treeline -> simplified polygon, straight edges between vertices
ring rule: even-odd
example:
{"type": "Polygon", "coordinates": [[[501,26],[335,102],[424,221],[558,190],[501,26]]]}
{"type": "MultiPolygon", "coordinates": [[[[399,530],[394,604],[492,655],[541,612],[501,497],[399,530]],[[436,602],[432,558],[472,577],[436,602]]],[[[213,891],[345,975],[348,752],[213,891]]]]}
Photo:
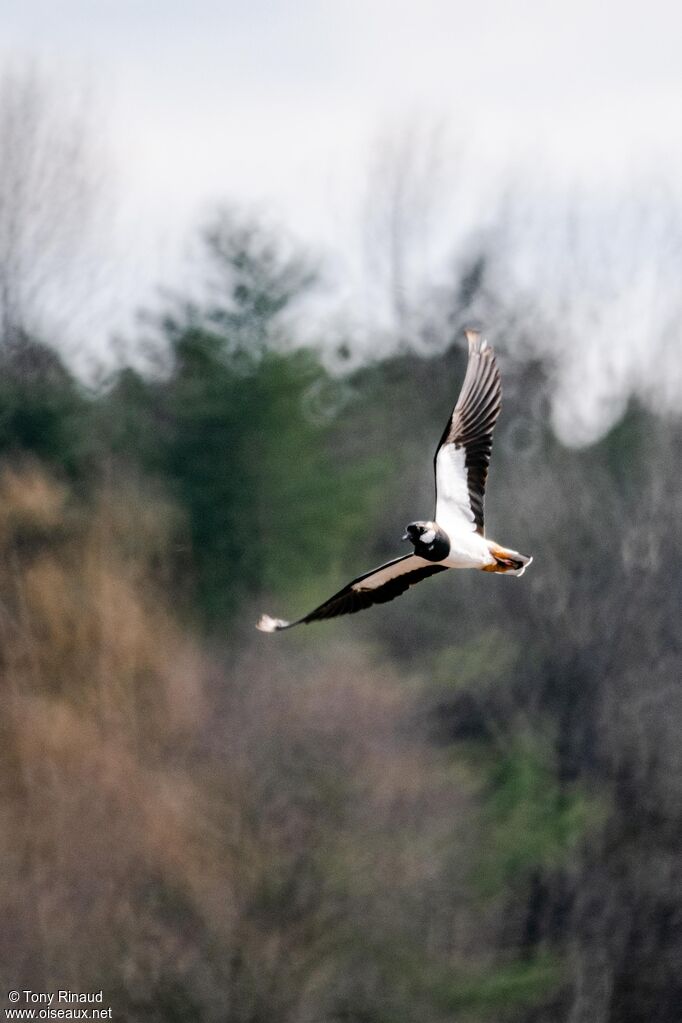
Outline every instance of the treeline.
{"type": "Polygon", "coordinates": [[[679,971],[682,805],[679,609],[682,592],[680,426],[633,406],[601,443],[580,452],[562,447],[547,424],[552,369],[523,343],[541,315],[508,309],[490,292],[485,251],[441,296],[439,343],[345,368],[347,352],[314,351],[298,341],[294,312],[313,280],[309,265],[264,229],[223,216],[204,235],[213,273],[204,300],[171,297],[141,322],[136,347],[153,352],[147,371],[122,366],[97,390],[86,388],[45,340],[14,331],[0,350],[0,536],[6,569],[2,586],[3,790],[2,968],[7,987],[106,987],[116,1012],[131,1020],[228,1020],[232,1023],[486,1020],[525,1023],[674,1021],[682,999],[679,971]],[[490,312],[489,334],[502,360],[505,396],[489,485],[488,532],[536,558],[521,582],[473,572],[433,579],[394,603],[359,616],[273,639],[252,632],[258,611],[303,612],[355,574],[394,554],[405,522],[432,514],[431,453],[456,396],[466,361],[459,333],[474,309],[490,312]]]}

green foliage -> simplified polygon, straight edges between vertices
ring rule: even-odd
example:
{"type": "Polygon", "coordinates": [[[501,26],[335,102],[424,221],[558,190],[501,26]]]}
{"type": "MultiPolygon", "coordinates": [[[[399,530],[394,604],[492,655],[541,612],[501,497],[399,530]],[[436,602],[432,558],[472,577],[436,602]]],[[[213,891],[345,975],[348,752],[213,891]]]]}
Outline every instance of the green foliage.
{"type": "Polygon", "coordinates": [[[543,1003],[555,992],[562,979],[562,970],[554,959],[546,955],[540,955],[529,961],[522,961],[496,966],[491,969],[465,976],[457,971],[435,970],[426,963],[418,975],[413,969],[412,976],[440,1012],[463,1012],[470,1018],[491,1018],[491,1012],[497,1020],[519,1011],[543,1003]]]}
{"type": "Polygon", "coordinates": [[[29,456],[38,459],[58,472],[73,476],[83,469],[85,459],[91,449],[91,434],[88,426],[91,408],[74,378],[53,350],[34,340],[23,338],[0,350],[0,453],[15,460],[29,456]]]}
{"type": "Polygon", "coordinates": [[[648,442],[653,424],[651,415],[646,413],[640,406],[632,401],[621,419],[616,423],[598,445],[598,461],[607,469],[619,491],[626,495],[632,487],[636,487],[645,467],[646,459],[650,454],[648,442]]]}
{"type": "Polygon", "coordinates": [[[168,430],[168,423],[162,412],[158,382],[145,378],[139,371],[127,366],[115,376],[112,386],[100,398],[95,409],[97,434],[103,449],[115,460],[123,463],[128,467],[139,467],[148,472],[161,475],[163,471],[161,452],[168,430]]]}
{"type": "Polygon", "coordinates": [[[158,320],[172,356],[171,372],[165,380],[145,381],[126,370],[111,396],[117,411],[113,433],[116,448],[128,451],[150,471],[160,474],[187,515],[199,602],[207,621],[224,623],[244,597],[266,591],[294,597],[317,576],[323,578],[361,539],[365,514],[373,496],[374,465],[368,460],[349,461],[339,457],[335,441],[346,398],[343,384],[329,376],[314,352],[294,347],[281,318],[312,282],[302,257],[285,253],[267,231],[223,214],[204,235],[213,274],[211,291],[203,305],[186,303],[158,320]]]}
{"type": "Polygon", "coordinates": [[[349,974],[362,974],[370,964],[376,984],[371,992],[359,990],[347,994],[338,1004],[334,1019],[403,1021],[410,1023],[423,1019],[451,1020],[456,1012],[457,1019],[498,1021],[512,1017],[547,1002],[562,983],[563,971],[556,959],[545,953],[524,960],[497,963],[489,968],[478,967],[465,973],[459,964],[447,962],[444,958],[427,954],[404,934],[400,943],[383,933],[380,943],[368,941],[366,936],[359,934],[348,966],[349,974]]]}
{"type": "Polygon", "coordinates": [[[433,681],[439,685],[446,685],[456,689],[464,689],[477,684],[503,680],[511,675],[521,652],[518,639],[498,627],[490,627],[471,639],[458,644],[445,647],[437,652],[432,671],[433,681]]]}
{"type": "Polygon", "coordinates": [[[261,557],[257,524],[254,520],[256,489],[258,485],[258,463],[254,433],[253,380],[237,375],[222,356],[218,338],[195,329],[180,338],[175,347],[176,367],[163,396],[164,413],[170,424],[168,435],[161,442],[159,456],[164,475],[169,479],[173,493],[187,512],[200,597],[209,616],[218,616],[233,607],[238,593],[253,590],[260,578],[261,557]]]}
{"type": "Polygon", "coordinates": [[[484,768],[487,779],[482,802],[483,846],[481,859],[475,873],[482,893],[492,894],[519,883],[524,884],[531,870],[537,867],[555,868],[561,866],[585,836],[589,827],[599,819],[599,803],[575,785],[567,786],[558,780],[550,748],[536,737],[524,736],[515,738],[509,750],[501,755],[497,748],[484,768]]]}
{"type": "Polygon", "coordinates": [[[362,466],[345,468],[337,463],[333,450],[331,421],[319,421],[309,412],[311,394],[322,385],[333,391],[334,386],[312,352],[270,353],[259,356],[229,352],[216,335],[190,329],[175,345],[175,368],[163,394],[164,415],[171,426],[161,444],[160,464],[180,503],[188,512],[200,597],[209,618],[216,619],[231,611],[242,596],[265,590],[289,593],[302,580],[326,571],[357,537],[366,495],[361,485],[367,474],[362,466]]]}
{"type": "Polygon", "coordinates": [[[562,979],[562,970],[554,960],[547,956],[539,956],[530,961],[523,961],[504,966],[499,966],[480,977],[460,981],[458,990],[454,990],[445,1007],[459,1007],[488,1012],[492,1010],[501,1013],[530,1007],[543,1002],[555,992],[562,979]]]}

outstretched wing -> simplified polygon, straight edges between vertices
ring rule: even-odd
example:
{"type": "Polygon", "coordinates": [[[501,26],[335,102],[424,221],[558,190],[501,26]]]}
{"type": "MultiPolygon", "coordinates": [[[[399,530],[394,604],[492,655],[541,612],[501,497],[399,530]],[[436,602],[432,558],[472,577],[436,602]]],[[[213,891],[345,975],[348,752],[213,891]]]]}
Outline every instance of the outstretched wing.
{"type": "Polygon", "coordinates": [[[484,494],[491,454],[493,430],[501,408],[501,382],[494,351],[477,331],[467,330],[466,334],[469,348],[468,364],[460,395],[438,446],[434,460],[436,483],[436,505],[435,520],[451,536],[475,531],[483,535],[484,527],[484,494]]]}
{"type": "Polygon", "coordinates": [[[292,622],[287,622],[264,614],[256,625],[261,631],[272,632],[290,628],[296,625],[358,612],[375,604],[388,602],[401,594],[414,584],[438,572],[446,570],[446,566],[435,564],[412,554],[409,554],[385,564],[354,580],[324,603],[304,617],[292,622]]]}

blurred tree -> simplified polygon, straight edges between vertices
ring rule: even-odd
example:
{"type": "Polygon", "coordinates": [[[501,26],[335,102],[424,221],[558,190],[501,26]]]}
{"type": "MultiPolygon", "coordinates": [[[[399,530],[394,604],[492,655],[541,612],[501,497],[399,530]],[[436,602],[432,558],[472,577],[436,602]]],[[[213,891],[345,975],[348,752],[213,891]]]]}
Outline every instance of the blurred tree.
{"type": "MultiPolygon", "coordinates": [[[[427,282],[434,272],[434,258],[444,244],[438,229],[445,219],[444,214],[456,188],[458,166],[446,159],[446,139],[443,123],[422,118],[406,120],[379,136],[370,151],[366,191],[362,211],[365,257],[365,285],[370,291],[375,330],[384,321],[395,341],[404,348],[413,348],[425,326],[424,295],[429,289],[427,282]]],[[[446,245],[452,244],[449,232],[446,245]]]]}
{"type": "Polygon", "coordinates": [[[207,279],[208,295],[203,315],[207,323],[218,329],[233,351],[242,350],[253,355],[286,342],[286,316],[315,283],[317,275],[308,259],[290,245],[282,234],[277,235],[260,222],[246,217],[227,207],[222,207],[203,231],[203,239],[209,262],[207,279]]]}
{"type": "Polygon", "coordinates": [[[304,596],[318,573],[321,591],[327,573],[349,548],[361,542],[365,509],[371,501],[377,465],[365,457],[354,462],[340,458],[335,441],[337,424],[343,416],[347,393],[343,382],[331,378],[314,352],[298,347],[290,313],[314,279],[306,261],[297,253],[290,253],[267,228],[222,212],[203,236],[209,263],[206,299],[177,302],[156,321],[171,352],[171,368],[165,379],[147,381],[126,370],[111,395],[115,402],[114,444],[169,481],[173,493],[187,514],[201,606],[212,621],[222,620],[246,595],[265,590],[304,596]]]}
{"type": "Polygon", "coordinates": [[[23,336],[0,348],[0,456],[17,462],[30,455],[58,472],[73,477],[83,473],[91,463],[91,456],[97,453],[98,443],[92,434],[92,404],[75,378],[64,365],[55,350],[36,340],[23,336]]]}
{"type": "Polygon", "coordinates": [[[92,404],[81,384],[65,365],[53,328],[47,329],[46,310],[64,309],[64,292],[69,292],[74,306],[87,285],[74,288],[75,277],[84,278],[85,246],[93,220],[98,184],[82,98],[56,89],[31,66],[8,67],[0,75],[0,452],[16,461],[27,455],[40,459],[59,472],[72,476],[85,471],[87,459],[97,454],[98,441],[92,431],[92,404]]]}
{"type": "MultiPolygon", "coordinates": [[[[460,341],[427,360],[407,349],[334,379],[316,353],[299,345],[295,313],[314,278],[307,261],[266,228],[223,210],[204,233],[208,283],[202,298],[171,300],[157,322],[168,359],[156,376],[124,368],[107,391],[87,396],[58,357],[31,334],[30,260],[8,258],[0,367],[0,453],[17,461],[27,454],[57,469],[59,485],[35,473],[0,473],[0,542],[10,569],[2,578],[3,792],[1,843],[12,869],[3,873],[4,957],[16,972],[54,969],[114,979],[132,1019],[147,1019],[158,993],[160,1018],[187,1019],[448,1023],[453,1017],[524,1023],[676,1023],[679,1003],[682,786],[679,608],[682,597],[680,427],[633,405],[603,441],[583,450],[566,449],[548,428],[550,366],[528,354],[542,318],[537,308],[505,305],[485,237],[442,294],[435,315],[447,338],[465,315],[494,310],[505,384],[504,410],[496,435],[486,519],[489,532],[534,554],[535,564],[522,583],[467,572],[438,579],[383,608],[336,627],[347,639],[331,653],[324,625],[315,630],[313,659],[288,645],[244,647],[239,663],[206,666],[159,592],[195,576],[199,619],[221,629],[247,618],[249,597],[270,589],[304,610],[354,573],[391,555],[405,520],[432,514],[433,484],[429,455],[451,410],[465,366],[460,341]],[[106,478],[98,500],[80,503],[62,483],[67,473],[89,484],[106,478]],[[192,553],[168,570],[180,522],[192,553]],[[425,717],[433,727],[430,748],[417,725],[425,717]],[[368,638],[378,654],[371,663],[361,649],[368,638]]],[[[400,185],[396,178],[391,216],[401,242],[400,185]]],[[[6,206],[0,216],[6,242],[19,231],[6,206]]],[[[390,276],[399,282],[408,267],[398,246],[390,276]]],[[[394,317],[416,313],[397,288],[394,317]]]]}
{"type": "Polygon", "coordinates": [[[42,331],[46,305],[63,304],[67,280],[74,304],[85,297],[83,254],[94,214],[98,187],[94,164],[92,141],[88,132],[82,99],[70,97],[65,90],[56,90],[30,66],[6,69],[0,76],[0,344],[15,344],[42,331]],[[77,276],[82,287],[74,289],[77,276]]]}

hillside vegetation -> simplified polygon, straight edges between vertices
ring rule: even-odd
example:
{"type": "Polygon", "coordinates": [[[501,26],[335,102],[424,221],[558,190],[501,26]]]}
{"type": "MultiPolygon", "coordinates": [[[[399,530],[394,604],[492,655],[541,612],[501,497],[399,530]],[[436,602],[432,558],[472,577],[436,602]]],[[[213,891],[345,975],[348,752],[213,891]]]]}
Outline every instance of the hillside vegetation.
{"type": "Polygon", "coordinates": [[[157,352],[149,371],[124,365],[97,389],[87,388],[62,361],[53,339],[14,329],[0,348],[0,681],[3,703],[0,750],[0,972],[5,988],[106,990],[118,1019],[219,1023],[434,1023],[456,1020],[526,1023],[674,1023],[681,1003],[682,661],[678,624],[682,592],[680,424],[632,406],[602,441],[582,450],[563,448],[548,426],[553,366],[529,354],[534,313],[507,308],[488,288],[485,259],[441,296],[439,341],[362,362],[301,345],[293,313],[312,279],[306,260],[287,254],[266,231],[219,217],[206,237],[215,286],[204,302],[175,297],[143,322],[134,346],[157,352]],[[405,522],[432,514],[431,454],[458,392],[466,360],[460,333],[476,302],[489,311],[488,334],[499,353],[506,390],[489,482],[487,520],[490,535],[535,557],[522,581],[474,573],[445,574],[364,615],[265,638],[252,629],[259,612],[303,613],[361,571],[397,553],[405,522]]]}

